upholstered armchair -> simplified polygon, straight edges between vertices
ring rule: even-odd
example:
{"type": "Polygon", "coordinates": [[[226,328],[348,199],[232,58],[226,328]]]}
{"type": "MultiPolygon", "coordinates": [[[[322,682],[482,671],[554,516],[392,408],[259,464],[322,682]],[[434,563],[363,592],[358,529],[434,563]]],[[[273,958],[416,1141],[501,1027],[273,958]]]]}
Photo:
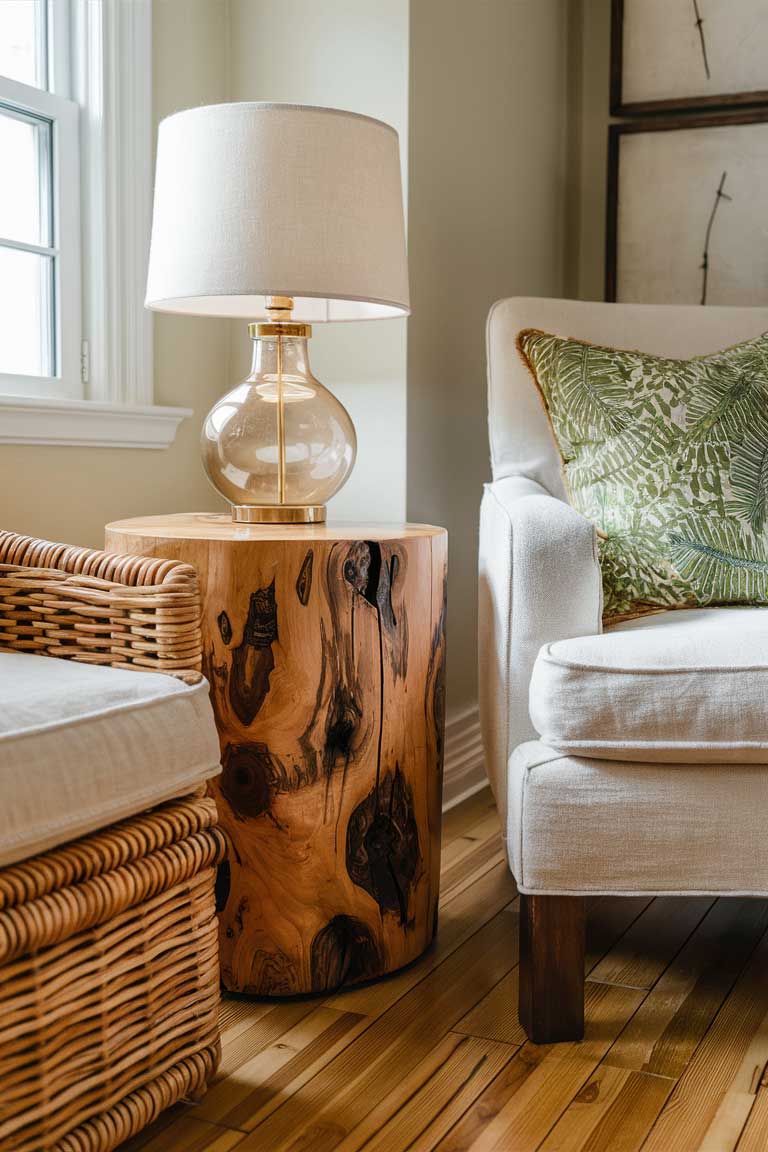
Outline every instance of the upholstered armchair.
{"type": "Polygon", "coordinates": [[[710,608],[662,612],[604,628],[595,528],[568,504],[558,454],[538,392],[516,349],[517,334],[526,327],[611,346],[680,357],[713,352],[768,330],[768,309],[623,305],[525,298],[496,303],[488,321],[489,425],[493,479],[482,498],[479,571],[480,705],[488,775],[500,810],[510,865],[521,894],[520,1020],[535,1043],[579,1039],[583,1033],[584,897],[593,894],[698,894],[766,896],[768,888],[768,610],[760,607],[710,608]]]}

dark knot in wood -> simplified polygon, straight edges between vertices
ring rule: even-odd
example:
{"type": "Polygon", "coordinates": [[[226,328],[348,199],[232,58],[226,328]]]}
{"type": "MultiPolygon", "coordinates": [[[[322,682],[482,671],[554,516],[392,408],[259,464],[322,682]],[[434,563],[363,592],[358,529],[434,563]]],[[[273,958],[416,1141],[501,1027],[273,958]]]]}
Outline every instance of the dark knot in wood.
{"type": "Polygon", "coordinates": [[[249,609],[243,636],[243,643],[253,647],[258,651],[268,647],[278,639],[277,610],[275,591],[275,579],[269,585],[250,594],[249,609]]]}
{"type": "Polygon", "coordinates": [[[339,762],[347,766],[353,759],[355,739],[362,717],[362,709],[350,690],[346,685],[340,684],[335,687],[328,714],[323,755],[323,762],[326,773],[330,773],[339,762]]]}
{"type": "Polygon", "coordinates": [[[306,607],[309,601],[312,586],[313,566],[313,550],[309,549],[306,554],[296,581],[296,590],[298,598],[301,604],[306,607]]]}
{"type": "Polygon", "coordinates": [[[217,619],[217,622],[220,634],[225,645],[229,645],[232,638],[232,629],[230,621],[226,611],[221,611],[217,619]]]}
{"type": "Polygon", "coordinates": [[[232,707],[240,722],[247,726],[253,722],[269,690],[269,678],[274,666],[272,644],[278,640],[277,610],[274,578],[270,585],[252,593],[249,602],[249,609],[241,643],[232,652],[232,671],[229,683],[229,694],[232,707]]]}
{"type": "Polygon", "coordinates": [[[396,557],[392,558],[393,562],[391,568],[383,561],[381,544],[373,541],[357,541],[350,546],[343,567],[344,578],[355,590],[361,596],[377,610],[380,616],[382,626],[390,632],[396,625],[391,599],[391,587],[392,581],[398,570],[398,562],[396,557]]]}
{"type": "Polygon", "coordinates": [[[345,983],[371,978],[382,972],[384,966],[377,943],[369,927],[359,919],[346,915],[337,915],[315,935],[311,947],[311,967],[312,991],[316,993],[328,991],[345,983]]]}
{"type": "Polygon", "coordinates": [[[215,906],[217,914],[222,912],[225,907],[229,897],[231,886],[231,867],[229,859],[225,859],[218,866],[215,884],[215,906]]]}
{"type": "Polygon", "coordinates": [[[228,745],[223,756],[220,789],[235,815],[240,819],[255,818],[268,811],[271,805],[275,782],[280,770],[266,745],[261,743],[228,745]]]}
{"type": "Polygon", "coordinates": [[[347,870],[352,881],[371,895],[383,913],[388,912],[397,915],[402,926],[407,924],[410,895],[419,870],[421,856],[412,791],[400,769],[397,765],[394,773],[388,771],[352,814],[347,828],[346,849],[347,870]]]}

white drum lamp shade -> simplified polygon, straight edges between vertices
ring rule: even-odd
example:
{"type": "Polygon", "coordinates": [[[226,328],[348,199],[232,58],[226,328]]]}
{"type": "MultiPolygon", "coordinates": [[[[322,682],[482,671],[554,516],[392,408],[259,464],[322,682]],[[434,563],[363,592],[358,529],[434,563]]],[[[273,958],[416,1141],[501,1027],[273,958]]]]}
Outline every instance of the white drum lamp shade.
{"type": "Polygon", "coordinates": [[[367,117],[331,109],[268,103],[236,103],[190,109],[165,119],[159,128],[154,209],[146,304],[154,310],[192,315],[246,318],[252,322],[253,358],[250,376],[216,403],[204,422],[201,440],[204,467],[215,488],[231,502],[233,518],[247,523],[323,521],[326,504],[348,479],[356,457],[354,424],[341,403],[311,374],[307,345],[312,322],[385,318],[409,313],[409,300],[398,137],[392,127],[367,117]]]}
{"type": "Polygon", "coordinates": [[[330,109],[271,103],[235,103],[201,107],[180,112],[165,119],[159,129],[153,222],[146,305],[164,312],[263,319],[267,317],[266,296],[293,298],[293,322],[317,322],[381,318],[409,314],[409,298],[398,136],[390,126],[362,115],[330,109]]]}

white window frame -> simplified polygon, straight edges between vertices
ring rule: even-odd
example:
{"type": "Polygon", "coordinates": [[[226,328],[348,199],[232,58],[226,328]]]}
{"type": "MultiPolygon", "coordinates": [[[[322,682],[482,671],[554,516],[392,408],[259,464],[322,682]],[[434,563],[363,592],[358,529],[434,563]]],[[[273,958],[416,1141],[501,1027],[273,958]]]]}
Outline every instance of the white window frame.
{"type": "MultiPolygon", "coordinates": [[[[24,105],[31,108],[33,95],[48,119],[56,108],[54,143],[62,173],[56,238],[60,244],[74,242],[77,251],[56,262],[68,270],[57,290],[61,371],[56,379],[0,376],[0,443],[53,444],[162,448],[171,443],[181,420],[193,411],[153,405],[153,317],[143,308],[151,219],[153,127],[152,123],[151,48],[152,0],[49,0],[49,35],[53,44],[54,88],[71,92],[73,102],[23,84],[24,105]],[[79,154],[79,193],[71,197],[65,190],[78,188],[78,174],[65,167],[79,154]],[[79,148],[72,147],[70,133],[79,131],[79,148]]],[[[3,89],[14,82],[2,80],[3,89]]]]}
{"type": "MultiPolygon", "coordinates": [[[[32,115],[49,123],[51,135],[51,191],[53,207],[53,231],[49,246],[18,242],[3,236],[3,246],[55,257],[53,285],[54,307],[53,357],[56,369],[55,377],[0,373],[0,392],[28,396],[53,395],[58,398],[82,398],[80,363],[80,339],[81,327],[79,110],[76,104],[63,96],[0,76],[0,105],[32,115]]],[[[61,55],[55,52],[54,59],[61,55]]]]}

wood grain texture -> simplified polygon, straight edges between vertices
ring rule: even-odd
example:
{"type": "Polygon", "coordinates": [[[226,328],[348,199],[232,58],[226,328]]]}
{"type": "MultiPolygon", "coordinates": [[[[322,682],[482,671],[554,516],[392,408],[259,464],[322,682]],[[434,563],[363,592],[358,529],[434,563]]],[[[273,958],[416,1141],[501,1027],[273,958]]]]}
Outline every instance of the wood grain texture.
{"type": "Polygon", "coordinates": [[[245,1131],[251,1131],[278,1107],[284,1097],[293,1093],[362,1031],[368,1022],[365,1017],[353,1013],[336,1011],[325,1006],[313,1006],[310,1000],[310,1011],[291,1028],[284,1010],[289,1004],[281,1004],[276,1015],[283,1019],[283,1028],[260,1046],[249,1058],[238,1061],[234,1073],[215,1084],[196,1110],[196,1115],[211,1122],[245,1131]]]}
{"type": "Polygon", "coordinates": [[[332,521],[314,524],[286,524],[254,525],[234,523],[229,515],[210,513],[181,513],[169,515],[139,517],[110,523],[105,528],[107,535],[142,537],[149,541],[172,539],[240,543],[244,542],[261,543],[268,541],[292,542],[312,546],[317,542],[330,543],[341,541],[353,542],[373,536],[379,541],[397,541],[405,539],[431,537],[445,537],[445,529],[432,525],[409,523],[336,522],[332,521]]]}
{"type": "MultiPolygon", "coordinates": [[[[515,1055],[504,1073],[507,1087],[499,1094],[492,1084],[490,1108],[483,1092],[458,1126],[456,1132],[446,1139],[445,1146],[457,1152],[464,1138],[461,1129],[471,1132],[471,1140],[465,1146],[476,1152],[535,1152],[546,1137],[557,1119],[589,1080],[616,1037],[637,1008],[643,996],[642,991],[586,982],[584,1042],[537,1045],[527,1042],[515,1055]]],[[[437,1146],[444,1152],[443,1143],[437,1146]]]]}
{"type": "Polygon", "coordinates": [[[513,1057],[516,1048],[482,1039],[448,1033],[422,1062],[347,1136],[333,1152],[386,1152],[394,1147],[414,1150],[432,1148],[441,1137],[448,1133],[467,1108],[513,1057]]]}
{"type": "Polygon", "coordinates": [[[735,1147],[753,1104],[768,1057],[768,982],[765,977],[768,960],[768,937],[764,936],[738,980],[732,992],[694,1053],[644,1147],[650,1152],[666,1152],[672,1146],[679,1152],[693,1152],[703,1146],[714,1149],[727,1149],[735,1147]]]}
{"type": "Polygon", "coordinates": [[[590,979],[642,988],[651,988],[667,966],[671,958],[688,938],[715,902],[712,897],[672,897],[661,901],[654,901],[641,914],[622,938],[620,946],[612,950],[591,972],[590,979]]]}
{"type": "Polygon", "coordinates": [[[519,1012],[520,1021],[530,1041],[545,1044],[561,1041],[581,1040],[584,1030],[585,903],[582,897],[562,896],[534,896],[520,894],[520,945],[519,1012]]]}
{"type": "Polygon", "coordinates": [[[768,908],[763,901],[734,898],[717,902],[661,976],[635,1016],[619,1038],[606,1059],[610,1065],[675,1078],[682,1075],[703,1036],[732,987],[737,977],[768,925],[768,908]]]}
{"type": "Polygon", "coordinates": [[[212,785],[229,851],[218,885],[223,984],[230,990],[271,997],[324,992],[391,972],[418,957],[434,938],[438,901],[444,711],[446,533],[427,526],[240,526],[219,517],[157,517],[110,526],[106,535],[113,550],[185,560],[199,571],[203,605],[203,669],[209,681],[222,749],[222,774],[212,785]]]}
{"type": "Polygon", "coordinates": [[[768,1145],[768,1090],[761,1087],[756,1095],[746,1123],[742,1131],[736,1147],[736,1152],[764,1152],[768,1145]]]}
{"type": "Polygon", "coordinates": [[[404,1077],[422,1061],[459,1020],[515,963],[514,920],[504,910],[473,935],[464,948],[453,953],[438,968],[399,999],[347,1047],[245,1139],[241,1152],[286,1152],[300,1147],[316,1152],[334,1152],[375,1107],[399,1087],[404,1077]]]}
{"type": "Polygon", "coordinates": [[[587,899],[585,1039],[581,1044],[536,1045],[522,1040],[516,1005],[518,901],[506,863],[486,867],[499,838],[498,825],[489,820],[487,791],[448,813],[443,876],[450,870],[454,884],[441,890],[440,931],[435,946],[417,962],[385,980],[299,1001],[256,1001],[225,996],[221,1016],[223,1048],[222,1074],[202,1101],[162,1118],[129,1147],[129,1152],[227,1152],[323,1151],[408,1152],[646,1152],[647,1147],[704,1152],[763,1152],[768,1146],[768,1081],[765,1031],[768,900],[718,899],[701,920],[701,898],[673,899],[598,897],[587,899]],[[626,975],[639,982],[639,988],[610,982],[626,975]]]}
{"type": "Polygon", "coordinates": [[[540,1152],[586,1152],[590,1149],[603,1148],[612,1152],[637,1152],[673,1089],[674,1080],[638,1072],[614,1069],[603,1063],[576,1096],[540,1147],[540,1152]]]}

